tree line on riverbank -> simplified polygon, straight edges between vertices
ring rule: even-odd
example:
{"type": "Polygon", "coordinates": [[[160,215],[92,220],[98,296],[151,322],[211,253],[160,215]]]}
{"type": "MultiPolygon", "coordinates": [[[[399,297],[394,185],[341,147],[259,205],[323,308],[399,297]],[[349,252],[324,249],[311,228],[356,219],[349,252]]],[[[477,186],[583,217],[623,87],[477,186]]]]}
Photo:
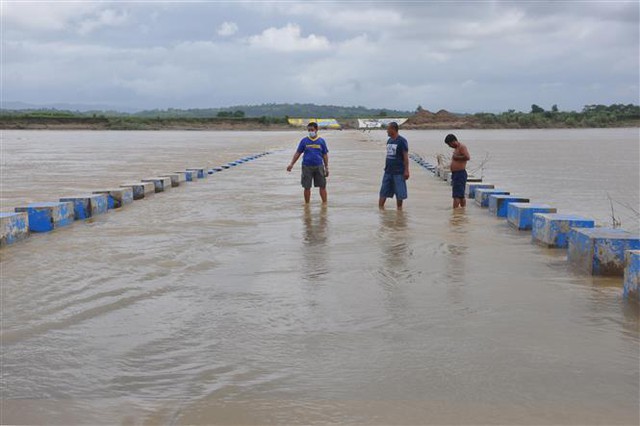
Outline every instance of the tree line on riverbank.
{"type": "Polygon", "coordinates": [[[391,116],[410,116],[406,127],[413,128],[584,128],[640,126],[640,106],[631,104],[587,105],[580,111],[560,111],[555,104],[548,110],[534,104],[529,112],[510,110],[500,113],[455,114],[442,110],[434,114],[419,106],[414,114],[393,110],[368,110],[363,107],[345,107],[319,106],[315,109],[306,106],[298,111],[290,108],[298,104],[264,104],[249,114],[238,107],[223,109],[197,109],[183,110],[175,109],[144,111],[137,113],[122,113],[114,111],[89,111],[85,112],[51,109],[0,110],[0,128],[8,129],[33,128],[77,128],[113,130],[204,129],[241,129],[288,128],[287,117],[305,117],[336,118],[345,129],[355,127],[354,116],[371,118],[391,116]],[[264,113],[260,116],[254,116],[256,111],[264,113]],[[279,115],[285,110],[291,114],[279,115]]]}
{"type": "Polygon", "coordinates": [[[472,115],[478,120],[480,124],[493,127],[548,128],[556,127],[577,128],[590,128],[632,126],[640,125],[640,106],[631,104],[593,105],[586,105],[581,112],[571,111],[560,111],[554,104],[549,111],[537,105],[533,104],[530,112],[526,113],[512,110],[498,114],[484,113],[479,113],[472,115]]]}

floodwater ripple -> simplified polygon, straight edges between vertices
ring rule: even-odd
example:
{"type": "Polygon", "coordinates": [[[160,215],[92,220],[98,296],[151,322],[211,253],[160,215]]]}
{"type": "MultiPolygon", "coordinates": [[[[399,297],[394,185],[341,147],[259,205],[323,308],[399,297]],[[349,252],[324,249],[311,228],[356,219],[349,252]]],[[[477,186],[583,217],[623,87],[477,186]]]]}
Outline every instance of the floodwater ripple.
{"type": "MultiPolygon", "coordinates": [[[[289,148],[88,221],[29,239],[1,252],[2,284],[1,358],[2,418],[4,423],[127,424],[316,424],[339,423],[382,424],[638,424],[640,318],[638,307],[622,299],[620,280],[585,276],[567,266],[565,253],[532,245],[528,234],[516,231],[472,204],[463,212],[450,212],[450,187],[413,166],[405,211],[376,208],[384,156],[382,133],[326,132],[331,158],[328,206],[322,206],[314,189],[311,206],[303,206],[298,173],[284,172],[299,134],[291,132],[5,132],[2,206],[57,197],[184,167],[220,164],[263,149],[289,148]],[[23,164],[33,165],[25,180],[23,164]]],[[[574,157],[594,163],[598,159],[575,148],[591,140],[597,150],[606,132],[545,132],[464,132],[473,153],[498,149],[487,175],[543,199],[582,211],[602,190],[637,173],[637,164],[615,166],[603,185],[591,192],[592,176],[576,170],[570,187],[551,192],[546,185],[565,176],[563,156],[542,155],[547,151],[505,143],[508,139],[539,141],[542,147],[562,139],[574,147],[574,157]],[[528,161],[531,150],[545,158],[528,161]]],[[[433,132],[407,132],[411,148],[426,155],[441,149],[440,135],[433,132]]],[[[613,130],[614,145],[633,133],[613,130]]],[[[635,182],[622,189],[633,203],[635,182]]],[[[606,208],[594,207],[596,215],[606,217],[606,208]]]]}

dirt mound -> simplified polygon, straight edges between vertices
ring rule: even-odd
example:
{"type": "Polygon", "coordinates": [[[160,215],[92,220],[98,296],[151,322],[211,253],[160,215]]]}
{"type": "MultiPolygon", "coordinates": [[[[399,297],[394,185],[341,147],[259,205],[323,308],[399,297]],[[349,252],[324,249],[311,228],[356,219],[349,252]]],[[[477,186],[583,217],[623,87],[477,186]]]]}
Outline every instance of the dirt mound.
{"type": "Polygon", "coordinates": [[[403,127],[408,128],[452,128],[469,127],[473,125],[472,120],[468,117],[454,114],[442,109],[435,113],[423,109],[417,112],[407,120],[403,127]]]}
{"type": "Polygon", "coordinates": [[[444,122],[451,122],[460,121],[461,117],[458,116],[447,111],[443,109],[434,114],[437,120],[437,121],[444,122]]]}
{"type": "Polygon", "coordinates": [[[415,125],[429,124],[440,123],[453,122],[457,122],[461,121],[461,117],[442,109],[435,114],[427,110],[421,110],[417,112],[407,120],[406,124],[415,125]]]}
{"type": "Polygon", "coordinates": [[[413,116],[409,117],[405,124],[408,125],[416,125],[428,123],[432,123],[435,118],[435,114],[427,110],[422,109],[416,112],[413,116]]]}

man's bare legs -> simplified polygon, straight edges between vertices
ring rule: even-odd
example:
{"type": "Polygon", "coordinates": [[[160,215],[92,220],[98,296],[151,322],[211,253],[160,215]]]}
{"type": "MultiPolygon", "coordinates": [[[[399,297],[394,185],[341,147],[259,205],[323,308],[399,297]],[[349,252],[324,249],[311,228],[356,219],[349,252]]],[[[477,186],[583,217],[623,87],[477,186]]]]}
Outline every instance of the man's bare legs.
{"type": "MultiPolygon", "coordinates": [[[[382,197],[380,198],[379,199],[379,204],[378,204],[380,209],[384,209],[386,198],[382,197]]],[[[396,199],[396,203],[397,207],[398,210],[402,210],[403,206],[403,200],[399,199],[396,199]]]]}
{"type": "Polygon", "coordinates": [[[327,202],[327,192],[326,188],[320,188],[319,191],[320,196],[323,204],[326,204],[327,202]]]}
{"type": "MultiPolygon", "coordinates": [[[[326,204],[328,199],[327,192],[326,188],[319,188],[319,193],[323,204],[326,204]]],[[[305,204],[309,204],[310,203],[311,195],[311,189],[304,189],[304,196],[305,204]]]]}
{"type": "Polygon", "coordinates": [[[454,209],[467,207],[466,206],[466,199],[464,198],[453,198],[453,207],[454,209]]]}

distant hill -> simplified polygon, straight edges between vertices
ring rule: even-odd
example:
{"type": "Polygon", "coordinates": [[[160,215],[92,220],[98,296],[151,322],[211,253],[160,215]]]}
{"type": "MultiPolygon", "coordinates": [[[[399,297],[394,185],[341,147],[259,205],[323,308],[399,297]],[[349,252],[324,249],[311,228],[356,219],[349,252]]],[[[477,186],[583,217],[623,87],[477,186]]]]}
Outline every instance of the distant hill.
{"type": "Polygon", "coordinates": [[[43,110],[55,110],[60,111],[81,113],[96,112],[109,112],[113,114],[132,113],[140,111],[140,108],[136,108],[118,107],[113,105],[103,104],[81,104],[63,103],[41,104],[35,104],[13,101],[2,101],[2,110],[22,111],[26,110],[30,111],[43,110]]]}
{"type": "Polygon", "coordinates": [[[62,115],[95,116],[115,117],[124,116],[129,116],[145,118],[211,118],[216,117],[220,114],[242,112],[242,114],[234,116],[253,118],[265,117],[336,118],[383,117],[407,117],[414,112],[382,108],[369,108],[362,106],[347,106],[304,104],[278,104],[274,103],[257,105],[239,105],[221,108],[204,108],[182,109],[175,108],[146,110],[120,110],[116,107],[103,105],[65,104],[35,105],[18,102],[4,102],[2,112],[21,112],[25,113],[40,112],[45,112],[51,115],[58,113],[62,115]]]}
{"type": "Polygon", "coordinates": [[[272,103],[257,105],[239,105],[222,108],[196,109],[185,109],[149,110],[137,112],[131,115],[143,117],[162,117],[203,118],[214,117],[221,112],[231,112],[242,111],[245,117],[289,117],[312,118],[344,118],[397,116],[406,117],[414,113],[413,112],[382,108],[369,108],[362,106],[347,106],[304,104],[278,104],[272,103]]]}

